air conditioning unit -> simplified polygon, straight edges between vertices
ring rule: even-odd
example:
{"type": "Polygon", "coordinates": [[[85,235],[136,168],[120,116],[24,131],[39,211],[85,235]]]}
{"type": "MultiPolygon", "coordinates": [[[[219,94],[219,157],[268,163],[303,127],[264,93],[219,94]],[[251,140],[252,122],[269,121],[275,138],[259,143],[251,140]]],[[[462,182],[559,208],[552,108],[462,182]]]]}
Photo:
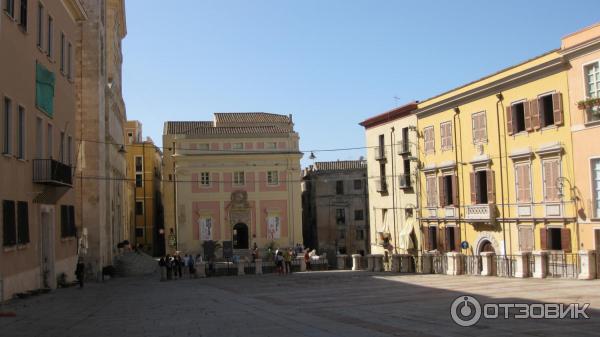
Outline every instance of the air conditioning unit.
{"type": "Polygon", "coordinates": [[[398,178],[399,188],[403,189],[412,187],[411,186],[411,179],[410,175],[400,175],[398,178]]]}

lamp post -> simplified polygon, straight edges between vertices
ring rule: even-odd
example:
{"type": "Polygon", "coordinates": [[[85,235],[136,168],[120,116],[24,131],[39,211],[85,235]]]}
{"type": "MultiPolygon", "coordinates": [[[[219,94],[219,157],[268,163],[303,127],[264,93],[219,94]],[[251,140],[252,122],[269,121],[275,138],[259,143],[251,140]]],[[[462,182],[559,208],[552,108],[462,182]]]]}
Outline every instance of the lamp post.
{"type": "Polygon", "coordinates": [[[568,184],[569,198],[573,205],[575,219],[575,223],[576,239],[577,250],[579,250],[580,246],[579,228],[579,224],[577,210],[577,204],[578,198],[576,194],[576,189],[567,177],[561,176],[556,179],[557,186],[558,190],[558,197],[562,200],[565,195],[565,184],[568,184]]]}

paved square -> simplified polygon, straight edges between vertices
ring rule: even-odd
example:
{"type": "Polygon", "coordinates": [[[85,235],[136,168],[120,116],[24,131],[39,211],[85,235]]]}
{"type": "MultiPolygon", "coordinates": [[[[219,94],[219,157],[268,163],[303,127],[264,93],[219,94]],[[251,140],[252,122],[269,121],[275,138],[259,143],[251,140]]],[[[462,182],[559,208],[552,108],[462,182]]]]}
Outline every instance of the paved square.
{"type": "Polygon", "coordinates": [[[513,279],[490,277],[426,275],[410,275],[341,271],[325,272],[299,273],[285,277],[273,275],[216,278],[159,282],[154,278],[131,278],[117,279],[101,284],[87,284],[83,290],[75,288],[57,290],[49,294],[22,300],[17,300],[3,306],[0,311],[14,311],[18,315],[14,318],[0,318],[0,336],[74,336],[78,337],[89,336],[113,337],[118,336],[403,336],[503,336],[514,335],[537,336],[600,336],[600,281],[513,279]],[[482,302],[507,303],[539,302],[552,303],[590,303],[589,320],[482,320],[473,327],[460,327],[453,322],[450,315],[450,307],[453,300],[462,294],[470,294],[482,302]]]}

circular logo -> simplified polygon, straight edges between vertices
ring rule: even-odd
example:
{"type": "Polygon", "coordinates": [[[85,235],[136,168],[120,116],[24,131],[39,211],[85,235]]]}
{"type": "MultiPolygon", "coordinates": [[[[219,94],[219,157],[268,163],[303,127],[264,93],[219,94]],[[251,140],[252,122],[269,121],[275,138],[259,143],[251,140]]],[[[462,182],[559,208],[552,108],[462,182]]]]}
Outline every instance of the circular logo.
{"type": "Polygon", "coordinates": [[[481,317],[482,312],[480,303],[473,297],[469,296],[460,296],[454,300],[451,306],[451,315],[454,322],[459,325],[466,327],[474,325],[478,322],[481,317]]]}

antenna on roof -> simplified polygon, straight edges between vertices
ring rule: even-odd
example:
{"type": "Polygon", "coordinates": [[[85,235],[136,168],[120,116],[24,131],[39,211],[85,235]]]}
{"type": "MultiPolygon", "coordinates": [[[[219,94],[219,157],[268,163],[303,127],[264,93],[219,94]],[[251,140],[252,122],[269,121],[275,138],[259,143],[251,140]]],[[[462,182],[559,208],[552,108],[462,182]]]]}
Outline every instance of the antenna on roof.
{"type": "Polygon", "coordinates": [[[400,103],[400,98],[396,96],[393,97],[393,98],[395,101],[396,107],[399,107],[400,106],[399,101],[400,103]]]}

